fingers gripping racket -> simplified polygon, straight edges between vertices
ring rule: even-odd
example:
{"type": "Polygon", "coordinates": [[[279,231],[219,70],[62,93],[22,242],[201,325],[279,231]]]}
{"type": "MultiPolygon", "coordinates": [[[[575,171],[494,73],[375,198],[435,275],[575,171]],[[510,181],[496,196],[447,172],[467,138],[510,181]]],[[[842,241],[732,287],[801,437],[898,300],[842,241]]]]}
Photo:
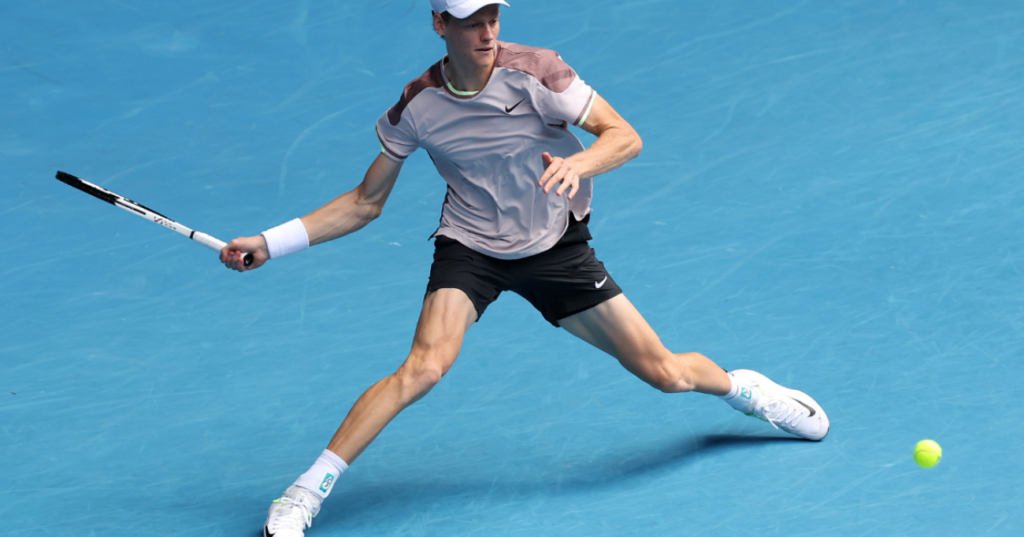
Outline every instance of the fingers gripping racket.
{"type": "MultiPolygon", "coordinates": [[[[207,234],[193,230],[174,221],[169,218],[138,203],[67,173],[58,171],[55,177],[60,181],[95,197],[183,235],[215,251],[221,251],[227,244],[207,234]]],[[[244,255],[244,266],[250,266],[253,260],[251,252],[244,255]]]]}

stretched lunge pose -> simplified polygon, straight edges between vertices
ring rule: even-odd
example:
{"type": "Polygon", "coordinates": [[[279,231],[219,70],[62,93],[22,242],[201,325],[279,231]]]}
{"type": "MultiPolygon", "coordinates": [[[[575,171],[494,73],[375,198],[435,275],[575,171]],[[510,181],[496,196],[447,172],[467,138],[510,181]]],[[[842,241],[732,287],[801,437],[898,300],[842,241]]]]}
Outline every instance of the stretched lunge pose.
{"type": "Polygon", "coordinates": [[[617,168],[640,153],[642,141],[633,128],[553,51],[497,41],[501,0],[432,0],[434,30],[445,40],[448,54],[405,88],[399,101],[376,122],[381,150],[359,186],[312,213],[252,237],[234,239],[220,254],[225,266],[240,271],[256,269],[272,259],[352,233],[379,216],[406,158],[419,147],[425,149],[448,185],[424,302],[409,356],[396,372],[373,385],[359,398],[320,457],[270,508],[264,531],[266,537],[302,536],[340,475],[399,412],[427,394],[455,362],[465,333],[502,291],[512,290],[530,301],[548,321],[615,357],[627,370],[662,392],[697,392],[719,396],[736,409],[805,439],[820,440],[828,433],[829,421],[820,406],[804,393],[779,386],[749,369],[728,373],[702,354],[670,352],[604,269],[586,242],[594,176],[617,168]],[[587,149],[568,129],[570,124],[598,136],[587,149]],[[251,253],[254,260],[249,268],[240,262],[243,253],[251,253]]]}

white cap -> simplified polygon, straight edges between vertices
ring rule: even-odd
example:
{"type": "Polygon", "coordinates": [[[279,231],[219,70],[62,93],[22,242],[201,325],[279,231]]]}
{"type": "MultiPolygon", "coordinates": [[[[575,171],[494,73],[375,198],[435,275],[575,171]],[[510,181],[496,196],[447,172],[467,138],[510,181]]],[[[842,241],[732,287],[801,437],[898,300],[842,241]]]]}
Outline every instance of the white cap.
{"type": "Polygon", "coordinates": [[[463,19],[467,18],[480,9],[485,6],[493,4],[499,4],[509,6],[504,0],[431,0],[432,10],[436,13],[448,12],[454,17],[458,19],[463,19]]]}

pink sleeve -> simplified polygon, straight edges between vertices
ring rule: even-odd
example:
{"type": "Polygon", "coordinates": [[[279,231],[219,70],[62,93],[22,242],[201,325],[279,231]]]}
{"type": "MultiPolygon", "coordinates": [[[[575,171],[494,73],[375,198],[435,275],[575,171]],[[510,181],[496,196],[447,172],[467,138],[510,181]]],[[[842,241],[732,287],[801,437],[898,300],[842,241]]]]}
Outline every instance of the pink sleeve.
{"type": "Polygon", "coordinates": [[[555,56],[547,59],[544,75],[536,77],[531,89],[533,105],[543,116],[577,126],[584,123],[597,93],[579,77],[561,58],[551,51],[543,51],[555,56]]]}
{"type": "Polygon", "coordinates": [[[409,119],[409,114],[406,110],[405,113],[401,113],[401,118],[397,125],[393,125],[389,122],[388,113],[383,114],[376,123],[376,131],[383,153],[394,161],[403,161],[419,147],[419,143],[409,119]]]}

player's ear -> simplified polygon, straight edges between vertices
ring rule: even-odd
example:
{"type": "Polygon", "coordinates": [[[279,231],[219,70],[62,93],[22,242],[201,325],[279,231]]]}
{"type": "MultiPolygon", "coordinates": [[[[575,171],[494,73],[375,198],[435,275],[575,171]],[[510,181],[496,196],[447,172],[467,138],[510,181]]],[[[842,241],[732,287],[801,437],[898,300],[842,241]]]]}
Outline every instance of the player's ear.
{"type": "Polygon", "coordinates": [[[433,23],[434,29],[437,34],[444,40],[445,34],[445,23],[441,14],[432,11],[433,23]]]}

